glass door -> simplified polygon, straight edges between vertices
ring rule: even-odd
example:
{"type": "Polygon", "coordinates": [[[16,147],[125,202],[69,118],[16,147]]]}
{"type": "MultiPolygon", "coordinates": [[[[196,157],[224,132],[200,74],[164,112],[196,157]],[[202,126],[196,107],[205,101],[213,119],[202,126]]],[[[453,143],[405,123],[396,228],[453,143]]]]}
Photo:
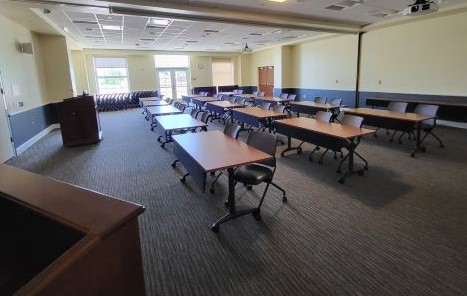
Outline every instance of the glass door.
{"type": "Polygon", "coordinates": [[[166,97],[172,98],[176,98],[181,99],[182,95],[187,95],[189,87],[188,70],[186,69],[158,69],[159,85],[160,93],[166,97]]]}

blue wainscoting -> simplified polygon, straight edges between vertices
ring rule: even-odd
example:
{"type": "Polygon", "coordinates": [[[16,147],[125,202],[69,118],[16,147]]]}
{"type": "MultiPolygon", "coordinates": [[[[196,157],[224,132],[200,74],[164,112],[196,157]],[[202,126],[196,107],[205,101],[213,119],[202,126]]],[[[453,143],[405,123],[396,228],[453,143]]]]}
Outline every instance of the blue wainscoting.
{"type": "Polygon", "coordinates": [[[355,91],[330,90],[315,89],[293,88],[276,88],[273,95],[278,96],[282,93],[297,94],[296,101],[307,101],[314,100],[315,97],[319,97],[332,98],[343,99],[342,104],[348,107],[355,107],[356,93],[355,91]]]}
{"type": "Polygon", "coordinates": [[[239,89],[243,90],[243,93],[247,94],[251,94],[255,91],[259,91],[258,90],[257,86],[240,86],[239,89]]]}
{"type": "Polygon", "coordinates": [[[52,103],[42,106],[38,107],[25,111],[13,114],[10,115],[10,121],[13,139],[14,141],[14,147],[17,148],[53,124],[58,124],[58,119],[56,111],[56,103],[52,103]]]}

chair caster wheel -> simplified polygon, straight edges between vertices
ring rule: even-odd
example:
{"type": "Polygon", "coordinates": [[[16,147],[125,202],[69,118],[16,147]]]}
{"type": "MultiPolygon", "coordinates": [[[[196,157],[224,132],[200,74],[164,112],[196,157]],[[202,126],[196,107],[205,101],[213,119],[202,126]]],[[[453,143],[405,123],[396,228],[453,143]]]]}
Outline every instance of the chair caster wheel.
{"type": "Polygon", "coordinates": [[[157,140],[159,142],[161,142],[161,137],[158,137],[157,140]]]}
{"type": "Polygon", "coordinates": [[[220,228],[220,225],[216,223],[214,224],[213,224],[211,228],[214,233],[218,233],[220,228]]]}
{"type": "Polygon", "coordinates": [[[376,139],[378,136],[376,133],[372,135],[375,137],[376,139]]]}
{"type": "Polygon", "coordinates": [[[225,207],[229,207],[230,205],[231,204],[227,201],[225,201],[224,204],[225,207]]]}
{"type": "Polygon", "coordinates": [[[309,161],[312,162],[313,160],[313,158],[311,157],[309,157],[309,161]]]}
{"type": "Polygon", "coordinates": [[[184,183],[186,182],[186,178],[185,177],[181,177],[180,180],[183,184],[184,183]]]}
{"type": "Polygon", "coordinates": [[[212,195],[213,194],[215,193],[215,189],[214,188],[210,188],[209,191],[212,195]]]}
{"type": "Polygon", "coordinates": [[[344,184],[344,179],[342,178],[340,179],[339,180],[338,182],[341,184],[344,184]]]}
{"type": "Polygon", "coordinates": [[[337,156],[334,156],[333,159],[336,160],[337,160],[337,156]]]}
{"type": "Polygon", "coordinates": [[[302,154],[302,149],[303,148],[299,147],[297,149],[297,154],[302,154]]]}
{"type": "Polygon", "coordinates": [[[366,171],[368,171],[368,166],[365,166],[364,169],[366,171]]]}
{"type": "Polygon", "coordinates": [[[177,164],[173,163],[170,165],[174,168],[177,166],[175,165],[177,164]]]}
{"type": "Polygon", "coordinates": [[[358,174],[360,176],[364,176],[364,171],[359,171],[358,174]]]}
{"type": "Polygon", "coordinates": [[[288,203],[286,202],[288,201],[286,196],[284,196],[282,200],[284,203],[288,203]]]}
{"type": "Polygon", "coordinates": [[[163,144],[159,146],[162,148],[165,148],[165,145],[163,144]]]}
{"type": "Polygon", "coordinates": [[[425,147],[421,147],[421,151],[424,152],[426,152],[426,148],[425,147]]]}
{"type": "Polygon", "coordinates": [[[444,144],[440,144],[440,148],[444,148],[446,146],[444,144]]]}
{"type": "Polygon", "coordinates": [[[400,144],[403,144],[403,142],[401,141],[397,142],[400,144]]]}
{"type": "Polygon", "coordinates": [[[247,190],[252,190],[252,186],[250,185],[248,185],[246,186],[247,190]]]}
{"type": "Polygon", "coordinates": [[[257,209],[253,211],[252,214],[254,218],[258,221],[260,221],[261,220],[261,216],[260,211],[261,210],[257,209]]]}
{"type": "Polygon", "coordinates": [[[410,156],[413,158],[415,157],[415,152],[411,152],[410,156]]]}
{"type": "Polygon", "coordinates": [[[210,172],[210,175],[213,176],[215,175],[215,172],[210,172]]]}
{"type": "Polygon", "coordinates": [[[337,172],[336,173],[340,174],[341,172],[341,170],[339,169],[335,171],[337,172]]]}
{"type": "Polygon", "coordinates": [[[319,164],[323,164],[323,161],[321,160],[318,161],[319,164]]]}

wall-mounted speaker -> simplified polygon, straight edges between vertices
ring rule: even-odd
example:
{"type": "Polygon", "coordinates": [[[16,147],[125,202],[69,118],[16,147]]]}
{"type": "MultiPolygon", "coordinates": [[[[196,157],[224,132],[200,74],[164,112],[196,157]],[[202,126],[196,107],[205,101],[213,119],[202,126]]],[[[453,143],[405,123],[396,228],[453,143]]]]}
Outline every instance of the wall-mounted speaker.
{"type": "Polygon", "coordinates": [[[32,43],[20,43],[20,51],[23,53],[29,54],[33,54],[33,47],[32,43]]]}

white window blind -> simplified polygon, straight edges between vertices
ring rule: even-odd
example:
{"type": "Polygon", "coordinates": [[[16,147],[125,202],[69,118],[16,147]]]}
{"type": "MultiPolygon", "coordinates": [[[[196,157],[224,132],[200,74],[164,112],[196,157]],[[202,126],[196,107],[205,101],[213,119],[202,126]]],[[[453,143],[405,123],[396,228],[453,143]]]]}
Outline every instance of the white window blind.
{"type": "Polygon", "coordinates": [[[94,61],[96,76],[96,80],[98,88],[98,93],[102,94],[117,93],[125,93],[129,92],[128,72],[127,59],[119,57],[94,57],[94,61]]]}
{"type": "Polygon", "coordinates": [[[189,68],[189,57],[184,55],[156,55],[155,58],[155,62],[156,68],[189,68]]]}
{"type": "Polygon", "coordinates": [[[233,67],[233,63],[231,58],[212,58],[212,67],[213,85],[216,86],[229,85],[233,85],[234,83],[233,67]]]}

